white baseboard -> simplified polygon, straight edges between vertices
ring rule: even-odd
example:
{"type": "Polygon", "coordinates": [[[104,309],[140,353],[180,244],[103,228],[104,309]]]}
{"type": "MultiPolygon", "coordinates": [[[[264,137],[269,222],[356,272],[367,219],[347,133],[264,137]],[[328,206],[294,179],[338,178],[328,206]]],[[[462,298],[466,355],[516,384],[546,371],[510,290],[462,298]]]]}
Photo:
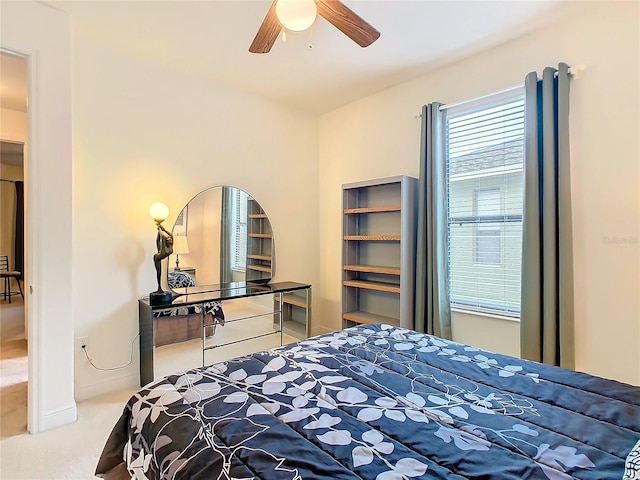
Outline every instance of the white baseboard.
{"type": "Polygon", "coordinates": [[[139,376],[137,373],[130,375],[107,380],[102,382],[79,386],[76,386],[74,391],[76,401],[86,400],[92,398],[114,392],[130,389],[140,388],[139,383],[139,376]]]}
{"type": "Polygon", "coordinates": [[[73,404],[66,407],[47,412],[44,413],[41,422],[41,427],[40,432],[56,428],[76,421],[77,417],[77,409],[75,401],[73,404]]]}
{"type": "Polygon", "coordinates": [[[331,329],[323,326],[318,326],[314,328],[312,328],[311,336],[315,336],[327,333],[331,333],[335,332],[335,329],[331,329]]]}

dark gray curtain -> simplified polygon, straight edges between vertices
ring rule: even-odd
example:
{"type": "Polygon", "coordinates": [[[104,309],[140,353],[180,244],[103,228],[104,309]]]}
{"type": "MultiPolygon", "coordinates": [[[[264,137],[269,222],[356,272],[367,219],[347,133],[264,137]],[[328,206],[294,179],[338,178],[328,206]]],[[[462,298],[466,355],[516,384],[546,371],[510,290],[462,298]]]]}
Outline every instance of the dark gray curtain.
{"type": "Polygon", "coordinates": [[[440,111],[441,103],[432,103],[422,107],[421,149],[420,174],[418,192],[418,218],[416,264],[415,329],[447,339],[451,339],[451,318],[448,281],[447,232],[447,208],[445,138],[444,113],[440,111]]]}
{"type": "Polygon", "coordinates": [[[20,279],[24,279],[24,185],[23,181],[15,181],[16,195],[16,211],[14,235],[14,263],[13,270],[21,272],[20,279]]]}
{"type": "Polygon", "coordinates": [[[569,66],[562,62],[557,69],[549,67],[544,69],[542,79],[538,80],[536,71],[529,73],[525,80],[525,178],[523,224],[522,288],[521,295],[521,354],[523,358],[567,368],[574,368],[573,269],[572,251],[569,134],[569,66]]]}
{"type": "Polygon", "coordinates": [[[220,247],[220,283],[228,283],[232,281],[231,258],[231,247],[232,209],[232,195],[233,189],[224,185],[222,188],[221,210],[220,247]]]}

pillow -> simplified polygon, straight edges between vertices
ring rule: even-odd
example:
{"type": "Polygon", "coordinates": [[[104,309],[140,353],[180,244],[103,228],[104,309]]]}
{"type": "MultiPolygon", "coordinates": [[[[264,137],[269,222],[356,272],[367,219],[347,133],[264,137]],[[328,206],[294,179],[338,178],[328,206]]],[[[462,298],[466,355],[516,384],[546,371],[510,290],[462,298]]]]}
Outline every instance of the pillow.
{"type": "Polygon", "coordinates": [[[173,288],[189,287],[196,286],[195,280],[191,276],[185,272],[181,271],[174,271],[176,270],[168,272],[168,284],[170,288],[175,289],[173,288]]]}
{"type": "Polygon", "coordinates": [[[625,472],[622,480],[640,480],[640,439],[638,441],[628,454],[626,461],[625,468],[625,472]]]}

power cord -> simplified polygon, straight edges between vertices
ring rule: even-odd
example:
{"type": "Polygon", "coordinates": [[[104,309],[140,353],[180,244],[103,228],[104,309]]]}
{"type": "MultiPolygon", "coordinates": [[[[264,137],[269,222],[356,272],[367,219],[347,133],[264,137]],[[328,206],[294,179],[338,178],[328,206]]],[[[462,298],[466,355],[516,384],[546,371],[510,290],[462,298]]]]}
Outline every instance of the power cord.
{"type": "Polygon", "coordinates": [[[134,338],[132,342],[131,347],[130,361],[126,365],[115,367],[107,368],[103,368],[96,366],[91,358],[88,353],[87,346],[83,344],[81,348],[84,352],[86,357],[89,362],[95,369],[103,371],[108,371],[121,369],[126,367],[132,364],[133,360],[134,352],[134,347],[136,339],[140,336],[137,334],[134,338]]]}

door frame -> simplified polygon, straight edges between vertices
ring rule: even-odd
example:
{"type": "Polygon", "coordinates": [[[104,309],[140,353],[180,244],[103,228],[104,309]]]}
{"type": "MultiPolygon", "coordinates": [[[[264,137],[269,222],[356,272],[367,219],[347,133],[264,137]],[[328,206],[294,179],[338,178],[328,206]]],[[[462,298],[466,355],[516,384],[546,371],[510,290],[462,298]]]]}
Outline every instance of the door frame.
{"type": "Polygon", "coordinates": [[[36,433],[75,421],[78,415],[74,395],[73,332],[72,237],[72,187],[71,54],[71,28],[69,15],[36,2],[9,2],[2,7],[0,50],[24,57],[27,64],[28,97],[27,118],[27,148],[24,165],[25,196],[25,316],[28,323],[28,429],[30,433],[36,433]]]}
{"type": "Polygon", "coordinates": [[[38,275],[37,246],[38,240],[33,233],[37,231],[37,227],[32,220],[33,212],[37,197],[36,189],[32,188],[32,179],[37,161],[37,135],[34,131],[37,127],[37,123],[32,112],[37,104],[37,92],[35,87],[36,57],[33,52],[19,51],[1,46],[0,53],[18,56],[25,61],[27,73],[26,79],[27,97],[27,129],[23,152],[23,175],[25,190],[24,204],[25,210],[24,237],[25,241],[24,250],[25,255],[23,276],[25,333],[28,341],[27,428],[32,434],[40,431],[40,415],[42,404],[40,393],[39,363],[41,355],[41,347],[39,325],[36,302],[33,301],[32,286],[35,283],[33,279],[38,275]]]}

